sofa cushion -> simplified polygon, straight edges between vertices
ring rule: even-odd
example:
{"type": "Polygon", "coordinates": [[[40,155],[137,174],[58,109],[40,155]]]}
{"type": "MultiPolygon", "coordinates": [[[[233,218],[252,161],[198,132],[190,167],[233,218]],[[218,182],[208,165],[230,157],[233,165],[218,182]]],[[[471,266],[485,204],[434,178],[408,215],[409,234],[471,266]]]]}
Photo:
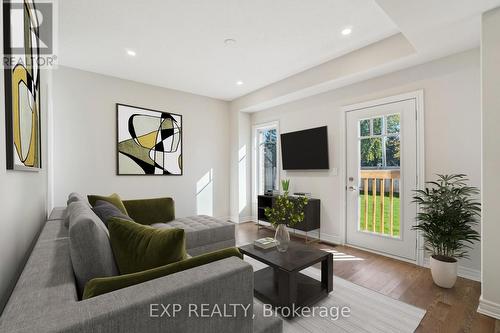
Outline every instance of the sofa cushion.
{"type": "Polygon", "coordinates": [[[119,195],[115,193],[109,196],[92,195],[88,195],[88,200],[91,206],[94,207],[97,201],[101,200],[102,201],[106,201],[114,205],[124,214],[128,215],[127,211],[119,195]]]}
{"type": "Polygon", "coordinates": [[[113,217],[108,220],[108,227],[110,235],[111,245],[120,273],[125,274],[133,273],[158,267],[182,260],[186,259],[185,240],[184,230],[180,229],[157,229],[119,218],[113,217]]]}
{"type": "Polygon", "coordinates": [[[106,227],[85,202],[77,201],[72,203],[68,206],[69,222],[69,235],[70,253],[73,269],[79,290],[82,292],[86,283],[90,280],[97,277],[107,277],[117,275],[118,271],[115,262],[109,239],[109,235],[106,227]]]}
{"type": "Polygon", "coordinates": [[[157,223],[152,225],[152,227],[159,228],[177,228],[185,230],[186,236],[186,247],[189,249],[227,240],[233,240],[235,237],[235,227],[233,223],[224,221],[211,217],[203,215],[196,216],[181,218],[175,220],[167,223],[157,223]]]}
{"type": "MultiPolygon", "coordinates": [[[[269,316],[264,316],[265,311],[264,311],[262,303],[259,301],[254,302],[253,309],[253,333],[283,333],[283,321],[280,317],[275,315],[269,316]]],[[[324,331],[326,332],[326,328],[324,331]]]]}
{"type": "Polygon", "coordinates": [[[61,220],[65,220],[67,216],[66,207],[57,207],[53,208],[47,220],[50,221],[61,220]]]}
{"type": "Polygon", "coordinates": [[[238,249],[233,247],[198,256],[155,268],[139,272],[114,277],[98,278],[89,281],[85,287],[83,295],[83,299],[89,298],[148,281],[175,273],[214,262],[220,260],[233,256],[238,257],[242,260],[242,256],[238,249]]]}
{"type": "Polygon", "coordinates": [[[95,205],[92,209],[96,215],[100,218],[103,223],[107,226],[109,218],[116,217],[133,222],[133,220],[129,216],[124,214],[114,205],[106,201],[98,200],[95,205]]]}
{"type": "Polygon", "coordinates": [[[55,220],[51,221],[47,221],[41,232],[37,242],[52,241],[59,239],[67,239],[69,236],[69,232],[68,228],[64,224],[64,220],[55,220]]]}
{"type": "Polygon", "coordinates": [[[47,320],[56,313],[60,313],[70,304],[77,304],[78,295],[69,253],[68,239],[58,239],[51,241],[38,241],[30,255],[28,260],[0,317],[0,332],[8,333],[21,332],[47,332],[47,320]]]}

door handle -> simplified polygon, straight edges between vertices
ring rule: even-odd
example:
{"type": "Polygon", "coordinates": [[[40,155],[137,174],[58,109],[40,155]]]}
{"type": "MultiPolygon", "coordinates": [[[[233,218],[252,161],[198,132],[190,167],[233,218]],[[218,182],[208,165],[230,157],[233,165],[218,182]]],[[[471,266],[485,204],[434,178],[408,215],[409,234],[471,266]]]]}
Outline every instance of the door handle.
{"type": "Polygon", "coordinates": [[[350,191],[357,191],[357,188],[354,186],[349,186],[348,189],[350,191]]]}

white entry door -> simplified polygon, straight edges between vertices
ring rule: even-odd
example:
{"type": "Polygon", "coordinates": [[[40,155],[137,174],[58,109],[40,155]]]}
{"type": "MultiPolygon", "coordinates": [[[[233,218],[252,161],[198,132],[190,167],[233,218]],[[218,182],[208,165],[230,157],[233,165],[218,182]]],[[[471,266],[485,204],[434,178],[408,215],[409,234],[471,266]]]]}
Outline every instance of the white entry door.
{"type": "Polygon", "coordinates": [[[410,228],[415,224],[416,206],[412,201],[417,184],[417,140],[416,99],[408,99],[401,101],[356,109],[347,112],[346,121],[347,176],[346,185],[347,218],[346,239],[348,244],[416,261],[416,232],[410,228]]]}

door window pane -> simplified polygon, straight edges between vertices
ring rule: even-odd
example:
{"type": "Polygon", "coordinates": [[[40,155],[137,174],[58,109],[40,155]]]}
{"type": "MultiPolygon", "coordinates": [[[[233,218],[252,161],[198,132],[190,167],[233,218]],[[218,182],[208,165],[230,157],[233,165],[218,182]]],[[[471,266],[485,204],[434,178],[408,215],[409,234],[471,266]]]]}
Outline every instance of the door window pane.
{"type": "Polygon", "coordinates": [[[382,157],[383,153],[382,148],[382,138],[362,138],[360,144],[361,167],[381,167],[383,161],[382,157]]]}
{"type": "Polygon", "coordinates": [[[360,136],[364,137],[366,136],[370,136],[370,119],[365,119],[367,120],[361,120],[360,123],[360,136]]]}
{"type": "Polygon", "coordinates": [[[379,118],[374,118],[373,121],[373,135],[382,135],[383,133],[383,118],[381,117],[379,118]]]}
{"type": "Polygon", "coordinates": [[[392,134],[399,133],[400,131],[400,116],[399,114],[395,114],[393,115],[387,116],[387,132],[388,134],[392,134]]]}
{"type": "Polygon", "coordinates": [[[387,167],[399,167],[400,165],[400,140],[399,135],[395,136],[390,136],[386,138],[386,163],[387,167]]]}

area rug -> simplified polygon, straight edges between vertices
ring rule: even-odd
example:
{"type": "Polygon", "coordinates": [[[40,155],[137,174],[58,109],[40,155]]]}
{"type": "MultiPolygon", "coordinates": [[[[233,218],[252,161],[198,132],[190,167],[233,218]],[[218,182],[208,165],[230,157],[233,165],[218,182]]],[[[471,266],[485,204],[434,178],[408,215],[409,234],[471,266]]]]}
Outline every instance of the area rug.
{"type": "MultiPolygon", "coordinates": [[[[350,310],[349,316],[337,316],[307,316],[284,320],[284,333],[321,332],[367,332],[374,333],[379,332],[383,333],[394,332],[400,333],[405,332],[414,332],[427,311],[391,298],[379,293],[360,286],[338,277],[334,275],[333,292],[313,306],[319,308],[332,308],[341,309],[348,306],[350,310]]],[[[321,280],[321,269],[310,267],[300,272],[317,280],[321,280]]],[[[245,260],[253,266],[254,271],[266,267],[266,265],[245,255],[245,260]]],[[[256,299],[257,304],[261,302],[256,299]]]]}

